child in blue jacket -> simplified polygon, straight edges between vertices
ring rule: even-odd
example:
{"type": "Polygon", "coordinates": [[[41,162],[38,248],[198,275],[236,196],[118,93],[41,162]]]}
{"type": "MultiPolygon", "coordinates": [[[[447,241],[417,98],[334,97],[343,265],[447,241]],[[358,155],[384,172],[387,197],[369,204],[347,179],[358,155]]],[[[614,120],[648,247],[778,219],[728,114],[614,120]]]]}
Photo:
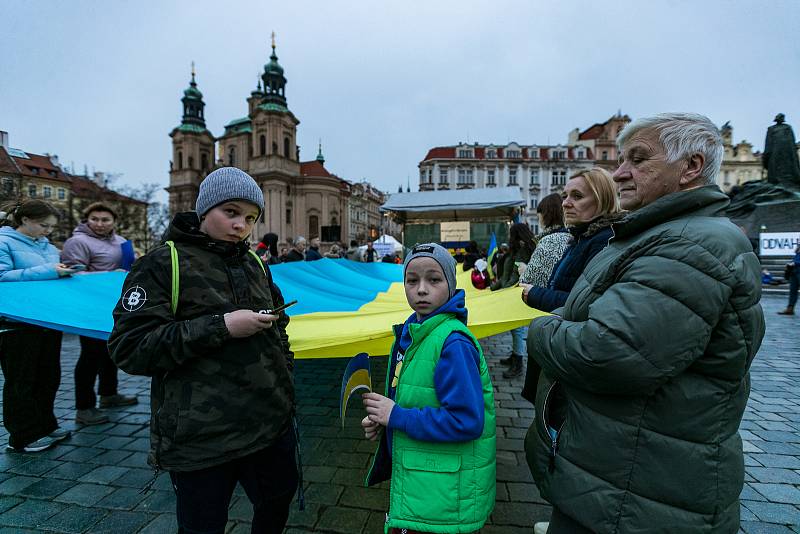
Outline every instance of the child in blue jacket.
{"type": "Polygon", "coordinates": [[[364,398],[367,414],[362,423],[367,438],[381,440],[367,480],[369,486],[391,478],[390,506],[386,524],[387,532],[404,529],[408,532],[474,532],[481,528],[491,512],[495,498],[495,415],[492,385],[480,345],[466,327],[467,317],[463,290],[456,289],[455,262],[447,250],[436,244],[416,245],[407,258],[404,267],[404,283],[407,300],[414,312],[403,325],[395,326],[395,338],[387,375],[386,395],[367,393],[364,398]]]}

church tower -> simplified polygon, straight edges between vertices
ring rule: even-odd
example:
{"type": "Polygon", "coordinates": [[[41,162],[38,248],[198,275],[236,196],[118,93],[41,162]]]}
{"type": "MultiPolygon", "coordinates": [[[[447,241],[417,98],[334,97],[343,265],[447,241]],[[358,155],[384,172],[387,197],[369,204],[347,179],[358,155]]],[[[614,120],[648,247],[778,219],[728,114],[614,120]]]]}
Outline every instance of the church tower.
{"type": "Polygon", "coordinates": [[[215,140],[205,125],[203,95],[197,87],[194,63],[192,63],[191,81],[182,98],[183,110],[182,123],[169,134],[172,139],[173,154],[170,166],[169,205],[171,214],[194,209],[200,183],[214,167],[214,154],[215,140]]]}

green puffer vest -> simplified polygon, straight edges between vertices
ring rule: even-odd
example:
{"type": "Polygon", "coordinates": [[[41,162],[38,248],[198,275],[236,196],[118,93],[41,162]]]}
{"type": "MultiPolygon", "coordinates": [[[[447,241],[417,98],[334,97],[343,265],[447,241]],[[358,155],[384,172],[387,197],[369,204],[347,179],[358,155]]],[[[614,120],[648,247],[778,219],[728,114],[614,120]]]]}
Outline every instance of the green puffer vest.
{"type": "MultiPolygon", "coordinates": [[[[450,314],[441,314],[422,323],[409,325],[412,342],[405,355],[397,386],[396,403],[405,408],[440,407],[434,387],[434,371],[446,339],[452,332],[460,332],[472,339],[480,355],[480,374],[483,393],[485,419],[483,434],[476,440],[459,443],[424,442],[415,440],[402,431],[394,430],[392,434],[392,476],[389,512],[385,530],[395,527],[438,533],[466,533],[481,529],[494,507],[496,490],[496,434],[494,396],[489,372],[480,345],[465,325],[450,314]]],[[[387,376],[387,393],[391,378],[387,376]]]]}

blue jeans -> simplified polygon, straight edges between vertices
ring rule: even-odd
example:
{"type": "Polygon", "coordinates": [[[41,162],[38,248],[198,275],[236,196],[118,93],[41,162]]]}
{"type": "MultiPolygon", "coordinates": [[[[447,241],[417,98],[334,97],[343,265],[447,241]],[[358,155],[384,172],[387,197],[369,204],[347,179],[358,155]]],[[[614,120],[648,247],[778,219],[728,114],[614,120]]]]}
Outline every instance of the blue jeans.
{"type": "Polygon", "coordinates": [[[512,340],[512,352],[514,355],[522,357],[527,355],[527,348],[526,343],[528,328],[524,326],[511,330],[512,340]]]}
{"type": "Polygon", "coordinates": [[[792,276],[789,277],[789,300],[788,307],[794,307],[797,302],[798,298],[798,290],[800,286],[800,266],[795,266],[792,276]]]}

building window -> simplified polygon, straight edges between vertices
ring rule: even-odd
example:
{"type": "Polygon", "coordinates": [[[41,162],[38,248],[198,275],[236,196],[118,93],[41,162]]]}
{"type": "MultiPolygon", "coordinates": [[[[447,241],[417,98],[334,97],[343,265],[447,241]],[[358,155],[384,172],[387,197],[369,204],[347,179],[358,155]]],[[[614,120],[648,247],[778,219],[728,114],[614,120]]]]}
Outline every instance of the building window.
{"type": "Polygon", "coordinates": [[[57,191],[57,198],[60,200],[65,200],[66,198],[66,192],[64,188],[59,188],[57,191]]]}
{"type": "Polygon", "coordinates": [[[4,194],[9,196],[13,194],[13,190],[14,188],[12,179],[8,177],[3,177],[2,182],[2,189],[4,194]]]}
{"type": "Polygon", "coordinates": [[[552,150],[551,153],[551,159],[555,160],[564,159],[566,158],[566,151],[560,150],[552,150]]]}
{"type": "Polygon", "coordinates": [[[584,159],[585,157],[585,153],[583,149],[577,151],[577,158],[580,159],[584,159]]]}
{"type": "Polygon", "coordinates": [[[539,150],[537,149],[529,149],[530,158],[533,159],[539,159],[539,150]]]}
{"type": "Polygon", "coordinates": [[[531,185],[539,185],[540,181],[539,173],[539,169],[531,169],[531,174],[530,181],[531,185]]]}
{"type": "Polygon", "coordinates": [[[488,169],[487,172],[487,185],[494,185],[495,183],[495,169],[488,169]]]}
{"type": "Polygon", "coordinates": [[[309,240],[319,236],[319,219],[317,215],[309,215],[309,230],[308,234],[309,240]]]}
{"type": "Polygon", "coordinates": [[[538,200],[535,198],[531,198],[530,201],[530,210],[536,210],[538,206],[538,200]]]}
{"type": "Polygon", "coordinates": [[[490,150],[488,150],[486,154],[488,159],[495,159],[497,158],[497,154],[496,150],[492,149],[490,150]]]}
{"type": "Polygon", "coordinates": [[[177,166],[179,170],[183,168],[183,156],[182,151],[178,151],[177,164],[177,166]]]}
{"type": "Polygon", "coordinates": [[[552,173],[551,185],[557,186],[561,186],[565,185],[566,181],[566,170],[553,170],[552,173]]]}
{"type": "Polygon", "coordinates": [[[190,156],[188,158],[188,167],[189,169],[193,169],[194,167],[194,163],[193,158],[194,157],[190,156]]]}
{"type": "Polygon", "coordinates": [[[292,220],[292,212],[291,208],[287,208],[285,214],[285,220],[286,224],[291,224],[292,220]]]}
{"type": "Polygon", "coordinates": [[[606,151],[602,151],[602,160],[608,160],[608,152],[606,151]]]}
{"type": "Polygon", "coordinates": [[[518,185],[517,182],[517,168],[515,167],[510,167],[509,170],[508,184],[509,186],[518,185]]]}
{"type": "Polygon", "coordinates": [[[208,169],[208,154],[204,152],[204,153],[201,154],[201,169],[204,170],[208,169]]]}
{"type": "Polygon", "coordinates": [[[31,198],[35,198],[37,195],[37,186],[34,184],[32,184],[28,186],[28,193],[31,198]]]}
{"type": "Polygon", "coordinates": [[[232,167],[236,165],[236,151],[234,146],[229,147],[228,158],[228,165],[232,167]]]}
{"type": "Polygon", "coordinates": [[[458,152],[458,158],[471,158],[472,156],[471,150],[467,149],[459,149],[458,152]]]}
{"type": "Polygon", "coordinates": [[[447,169],[440,169],[439,182],[440,184],[444,184],[448,183],[448,173],[447,169]]]}
{"type": "Polygon", "coordinates": [[[521,154],[519,150],[506,150],[506,158],[511,159],[520,158],[521,154]]]}
{"type": "Polygon", "coordinates": [[[43,186],[43,198],[48,199],[52,197],[52,190],[51,186],[43,186]]]}
{"type": "Polygon", "coordinates": [[[261,156],[266,155],[266,137],[265,135],[261,135],[259,139],[259,152],[261,156]]]}
{"type": "Polygon", "coordinates": [[[284,157],[289,158],[290,158],[290,141],[288,137],[284,137],[284,157]]]}

